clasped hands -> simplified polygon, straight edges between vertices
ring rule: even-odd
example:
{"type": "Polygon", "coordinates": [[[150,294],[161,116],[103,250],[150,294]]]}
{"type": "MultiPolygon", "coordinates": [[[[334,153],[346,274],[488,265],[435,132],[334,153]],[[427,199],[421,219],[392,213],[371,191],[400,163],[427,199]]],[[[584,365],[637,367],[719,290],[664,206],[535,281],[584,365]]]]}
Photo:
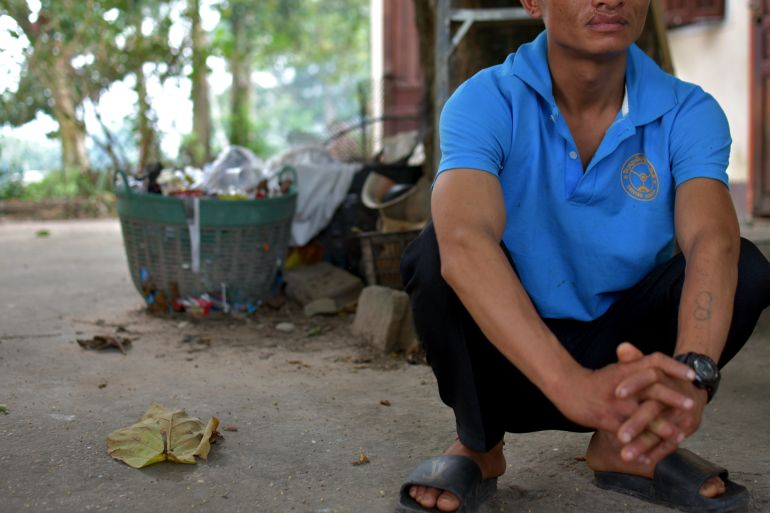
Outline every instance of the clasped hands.
{"type": "Polygon", "coordinates": [[[653,465],[675,450],[682,441],[696,431],[700,424],[707,397],[706,392],[697,388],[693,383],[695,376],[692,369],[668,356],[660,353],[645,355],[630,343],[623,343],[617,347],[618,363],[593,371],[586,370],[563,397],[561,411],[568,417],[580,424],[616,434],[621,446],[621,457],[624,461],[653,465]]]}

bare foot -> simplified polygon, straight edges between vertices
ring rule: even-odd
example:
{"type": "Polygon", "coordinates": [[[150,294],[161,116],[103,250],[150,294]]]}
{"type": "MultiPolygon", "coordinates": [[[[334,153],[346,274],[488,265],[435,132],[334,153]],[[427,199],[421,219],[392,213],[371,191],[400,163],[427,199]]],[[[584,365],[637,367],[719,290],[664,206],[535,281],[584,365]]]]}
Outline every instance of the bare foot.
{"type": "MultiPolygon", "coordinates": [[[[478,453],[467,448],[458,440],[445,451],[444,455],[460,455],[472,458],[479,466],[484,480],[500,476],[506,471],[506,463],[502,449],[503,445],[502,441],[487,453],[478,453]]],[[[423,507],[429,509],[436,508],[442,512],[452,512],[458,509],[460,505],[459,499],[452,493],[433,488],[422,486],[413,486],[410,490],[410,496],[423,507]]]]}
{"type": "MultiPolygon", "coordinates": [[[[594,471],[616,472],[652,478],[654,473],[655,465],[636,462],[630,463],[621,459],[620,454],[621,444],[611,432],[597,431],[592,437],[587,450],[586,461],[589,467],[594,471]]],[[[700,489],[700,494],[705,497],[712,498],[720,496],[726,492],[725,483],[718,477],[713,477],[704,482],[700,489]]]]}

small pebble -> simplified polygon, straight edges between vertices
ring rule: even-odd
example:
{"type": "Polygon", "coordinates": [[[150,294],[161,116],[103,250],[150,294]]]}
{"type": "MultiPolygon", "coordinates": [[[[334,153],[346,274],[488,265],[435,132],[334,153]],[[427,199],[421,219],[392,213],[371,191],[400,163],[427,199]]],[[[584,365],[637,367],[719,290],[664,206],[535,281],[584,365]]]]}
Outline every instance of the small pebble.
{"type": "Polygon", "coordinates": [[[281,323],[276,324],[275,329],[281,332],[288,333],[292,333],[295,329],[295,328],[294,324],[287,322],[281,322],[281,323]]]}

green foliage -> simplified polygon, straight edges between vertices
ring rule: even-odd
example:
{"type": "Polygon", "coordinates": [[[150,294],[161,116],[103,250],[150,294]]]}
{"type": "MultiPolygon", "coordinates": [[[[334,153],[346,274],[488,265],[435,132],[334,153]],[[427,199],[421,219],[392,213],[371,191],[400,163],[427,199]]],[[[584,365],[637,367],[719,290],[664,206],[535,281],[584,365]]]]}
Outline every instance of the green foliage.
{"type": "Polygon", "coordinates": [[[25,185],[19,180],[10,181],[0,188],[0,199],[8,199],[12,198],[34,200],[49,198],[69,199],[77,197],[95,197],[108,191],[107,173],[103,173],[93,176],[84,173],[74,172],[52,171],[41,182],[25,185]]]}
{"type": "Polygon", "coordinates": [[[0,187],[0,200],[16,198],[21,198],[24,193],[24,187],[20,180],[14,179],[3,183],[0,187]]]}
{"type": "MultiPolygon", "coordinates": [[[[232,113],[227,97],[211,99],[220,103],[220,119],[213,119],[212,130],[222,132],[222,125],[247,135],[241,143],[263,157],[270,157],[293,141],[312,136],[323,138],[327,125],[336,119],[354,117],[358,110],[355,85],[369,76],[369,0],[222,0],[213,2],[223,17],[214,31],[206,36],[211,42],[208,54],[229,59],[237,52],[246,52],[248,68],[275,76],[278,86],[264,88],[252,84],[250,101],[232,113]],[[233,32],[236,18],[246,35],[237,46],[233,32]]],[[[185,12],[192,4],[186,0],[41,0],[38,14],[31,13],[28,0],[0,0],[0,16],[11,16],[17,23],[9,32],[26,45],[17,89],[0,92],[0,125],[20,126],[42,112],[61,122],[56,86],[65,83],[71,90],[76,118],[82,119],[84,105],[90,100],[95,106],[104,91],[116,82],[145,70],[147,79],[187,78],[191,69],[190,34],[180,44],[172,42],[172,25],[179,22],[187,31],[185,12]]],[[[21,169],[61,169],[62,151],[37,158],[38,149],[28,148],[14,156],[9,148],[13,146],[0,139],[0,196],[38,196],[48,194],[60,197],[96,193],[103,188],[86,174],[82,180],[72,173],[53,172],[42,184],[26,187],[21,186],[21,169]]],[[[119,160],[137,160],[140,126],[155,125],[156,118],[151,109],[143,113],[137,104],[136,115],[113,133],[119,160]]],[[[90,160],[99,168],[114,166],[105,148],[108,137],[101,132],[90,135],[101,144],[91,146],[90,160]]],[[[180,164],[200,158],[196,140],[190,135],[181,143],[180,164]]],[[[51,136],[60,138],[59,130],[51,136]]]]}
{"type": "MultiPolygon", "coordinates": [[[[0,16],[10,16],[19,27],[10,32],[27,44],[18,88],[0,92],[0,124],[19,126],[33,119],[40,111],[48,114],[61,123],[65,120],[74,120],[79,129],[83,130],[82,107],[86,98],[97,104],[100,96],[111,84],[133,74],[140,73],[146,63],[159,63],[155,72],[160,79],[181,75],[181,48],[175,48],[169,43],[173,7],[178,0],[41,0],[39,12],[32,14],[26,0],[4,0],[0,5],[0,16]]],[[[64,166],[73,165],[64,151],[64,166]]]]}
{"type": "Polygon", "coordinates": [[[247,25],[249,46],[254,66],[262,72],[270,72],[280,85],[270,88],[255,87],[248,109],[234,107],[220,100],[222,111],[230,113],[226,116],[231,137],[238,139],[238,126],[251,127],[247,147],[265,146],[267,150],[283,149],[293,142],[306,142],[310,138],[323,139],[328,125],[336,120],[354,117],[359,113],[355,86],[369,77],[369,2],[364,0],[262,0],[256,3],[250,0],[230,0],[220,4],[222,19],[214,33],[213,43],[215,53],[232,61],[238,47],[231,18],[235,15],[253,20],[247,25]],[[248,5],[248,10],[238,9],[248,5]]]}

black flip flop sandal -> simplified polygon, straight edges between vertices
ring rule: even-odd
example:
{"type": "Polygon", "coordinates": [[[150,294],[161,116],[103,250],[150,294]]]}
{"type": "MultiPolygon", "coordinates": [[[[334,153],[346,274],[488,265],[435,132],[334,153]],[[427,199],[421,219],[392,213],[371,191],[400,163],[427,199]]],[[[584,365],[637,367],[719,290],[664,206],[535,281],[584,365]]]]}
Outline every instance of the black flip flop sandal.
{"type": "Polygon", "coordinates": [[[613,472],[594,472],[594,483],[601,488],[633,496],[647,501],[692,513],[740,513],[748,511],[750,500],[750,494],[746,488],[729,480],[727,471],[685,449],[679,449],[658,463],[652,479],[613,472]],[[719,476],[726,484],[726,491],[723,495],[713,498],[702,497],[699,492],[701,486],[708,478],[719,476]]]}
{"type": "Polygon", "coordinates": [[[405,483],[401,488],[399,504],[396,509],[396,513],[417,513],[436,512],[438,509],[426,509],[409,496],[409,491],[412,486],[426,486],[450,492],[460,499],[460,505],[455,513],[475,513],[480,505],[494,494],[497,488],[497,478],[483,480],[480,468],[472,459],[464,456],[450,455],[433,457],[423,462],[410,474],[405,483]]]}

